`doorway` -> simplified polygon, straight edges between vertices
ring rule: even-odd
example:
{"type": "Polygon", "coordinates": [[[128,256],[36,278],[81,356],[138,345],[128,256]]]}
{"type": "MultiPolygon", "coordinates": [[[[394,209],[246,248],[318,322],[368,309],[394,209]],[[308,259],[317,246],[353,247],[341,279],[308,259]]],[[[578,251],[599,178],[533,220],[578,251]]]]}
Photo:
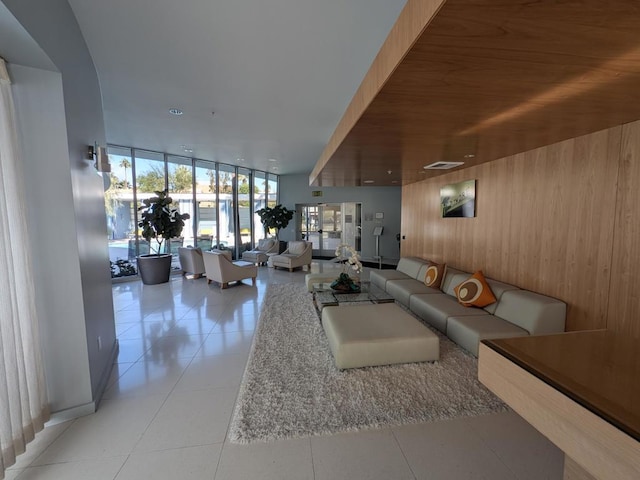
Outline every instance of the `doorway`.
{"type": "Polygon", "coordinates": [[[313,256],[334,258],[336,249],[342,242],[351,245],[358,252],[361,248],[361,204],[353,202],[345,203],[307,204],[296,205],[296,211],[301,213],[297,216],[297,230],[301,238],[312,243],[313,256]]]}

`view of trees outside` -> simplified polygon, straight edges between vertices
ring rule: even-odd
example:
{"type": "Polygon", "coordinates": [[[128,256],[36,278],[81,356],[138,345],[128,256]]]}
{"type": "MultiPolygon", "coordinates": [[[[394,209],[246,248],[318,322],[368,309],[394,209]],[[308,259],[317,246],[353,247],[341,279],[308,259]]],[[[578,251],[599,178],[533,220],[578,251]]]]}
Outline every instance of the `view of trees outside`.
{"type": "Polygon", "coordinates": [[[157,152],[109,146],[108,153],[112,171],[109,175],[110,186],[105,192],[105,210],[107,217],[110,258],[112,262],[112,272],[125,269],[116,261],[135,263],[136,255],[148,253],[149,249],[145,240],[139,237],[137,225],[137,208],[143,199],[153,196],[154,192],[168,188],[174,203],[181,213],[188,213],[192,216],[185,226],[182,238],[172,241],[166,250],[176,254],[178,245],[197,245],[204,249],[216,247],[229,248],[236,253],[252,247],[251,232],[254,231],[254,242],[265,236],[259,218],[254,212],[265,204],[266,195],[271,206],[277,204],[277,176],[234,166],[183,157],[167,155],[157,152]],[[253,193],[250,188],[253,174],[255,179],[253,193]],[[235,224],[238,225],[239,236],[236,242],[235,224]],[[234,187],[237,191],[237,206],[234,202],[234,187]]]}

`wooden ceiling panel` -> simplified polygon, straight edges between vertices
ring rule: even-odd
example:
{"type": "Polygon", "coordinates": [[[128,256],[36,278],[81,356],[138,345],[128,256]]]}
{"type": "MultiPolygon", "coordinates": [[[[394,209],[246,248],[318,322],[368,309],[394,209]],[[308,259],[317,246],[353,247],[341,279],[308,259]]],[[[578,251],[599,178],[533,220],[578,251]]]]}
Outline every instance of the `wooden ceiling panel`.
{"type": "MultiPolygon", "coordinates": [[[[416,6],[434,0],[409,0],[394,29],[402,31],[406,22],[416,22],[407,12],[423,11],[431,17],[422,19],[426,27],[379,88],[384,63],[390,63],[382,54],[393,49],[385,44],[309,178],[313,185],[363,185],[366,180],[373,181],[372,185],[402,185],[444,173],[440,171],[424,171],[423,166],[438,161],[465,161],[464,168],[635,120],[640,118],[640,34],[640,2],[633,0],[606,2],[592,0],[556,1],[504,0],[446,0],[437,12],[416,6]]],[[[387,42],[396,41],[391,34],[387,42]]]]}

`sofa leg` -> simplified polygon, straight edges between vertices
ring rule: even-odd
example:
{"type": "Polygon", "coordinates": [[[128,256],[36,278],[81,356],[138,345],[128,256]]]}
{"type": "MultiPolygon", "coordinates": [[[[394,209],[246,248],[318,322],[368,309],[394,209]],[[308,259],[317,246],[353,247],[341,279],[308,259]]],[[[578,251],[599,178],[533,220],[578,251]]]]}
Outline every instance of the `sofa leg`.
{"type": "Polygon", "coordinates": [[[289,268],[289,271],[292,272],[295,270],[293,268],[289,268]]]}
{"type": "Polygon", "coordinates": [[[228,283],[226,282],[222,283],[221,284],[221,289],[225,289],[228,288],[228,283]]]}
{"type": "Polygon", "coordinates": [[[256,277],[252,277],[252,285],[255,286],[256,284],[256,277]]]}
{"type": "Polygon", "coordinates": [[[210,284],[211,283],[211,279],[207,278],[207,284],[210,284]]]}

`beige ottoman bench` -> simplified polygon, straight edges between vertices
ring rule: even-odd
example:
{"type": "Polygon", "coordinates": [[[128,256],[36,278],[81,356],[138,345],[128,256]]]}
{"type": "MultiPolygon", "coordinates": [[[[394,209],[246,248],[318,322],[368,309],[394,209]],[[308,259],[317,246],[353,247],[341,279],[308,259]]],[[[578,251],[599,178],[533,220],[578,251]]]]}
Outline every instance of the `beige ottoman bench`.
{"type": "Polygon", "coordinates": [[[337,368],[342,369],[415,362],[434,361],[439,359],[439,337],[418,320],[395,304],[367,304],[351,306],[327,306],[322,311],[322,325],[326,334],[337,368]]]}

